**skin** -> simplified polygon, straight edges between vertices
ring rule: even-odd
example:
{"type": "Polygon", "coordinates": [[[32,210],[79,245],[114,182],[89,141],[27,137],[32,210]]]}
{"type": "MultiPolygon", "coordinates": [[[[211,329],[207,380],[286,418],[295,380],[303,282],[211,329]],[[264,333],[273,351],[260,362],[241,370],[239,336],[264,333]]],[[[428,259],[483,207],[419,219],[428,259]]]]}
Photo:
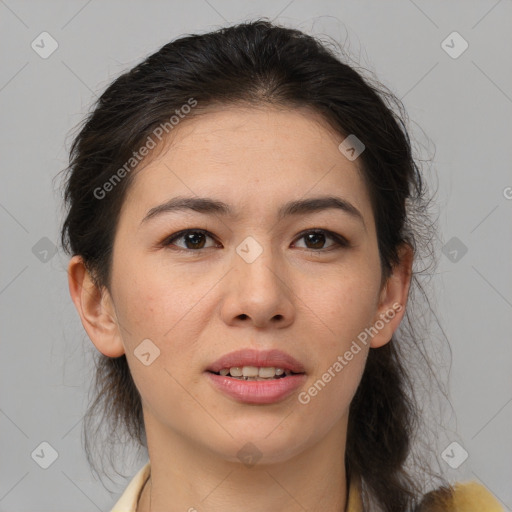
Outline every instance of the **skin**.
{"type": "MultiPolygon", "coordinates": [[[[138,172],[123,205],[114,243],[111,291],[96,289],[79,256],[72,257],[68,269],[70,293],[89,337],[100,352],[113,358],[125,354],[142,401],[151,467],[151,485],[144,486],[137,512],[149,511],[150,491],[152,512],[197,510],[213,512],[229,510],[264,511],[345,510],[348,495],[344,459],[349,406],[361,378],[370,342],[307,404],[301,404],[295,394],[281,402],[265,405],[241,404],[213,388],[204,372],[208,365],[226,353],[242,348],[283,349],[304,364],[308,380],[301,390],[307,390],[347,350],[360,332],[372,325],[396,303],[406,305],[411,275],[412,251],[407,245],[401,252],[401,261],[383,286],[375,226],[369,196],[356,161],[349,161],[337,148],[344,137],[332,130],[318,114],[305,110],[231,106],[188,119],[176,127],[163,151],[138,172]],[[141,224],[143,217],[153,207],[177,196],[209,196],[229,204],[240,214],[235,218],[192,212],[167,213],[141,224]],[[287,201],[335,194],[349,201],[361,212],[364,222],[339,210],[332,209],[276,220],[277,209],[287,201]],[[214,238],[198,239],[206,248],[196,249],[183,238],[174,241],[174,246],[163,247],[160,242],[178,231],[193,228],[207,230],[214,238]],[[248,235],[254,238],[264,251],[253,263],[246,263],[235,250],[248,235]],[[328,233],[320,242],[297,236],[304,230],[322,228],[348,238],[350,247],[338,247],[328,233]],[[149,367],[140,363],[133,350],[148,337],[161,351],[149,367]],[[257,464],[247,467],[238,459],[237,452],[249,441],[263,454],[257,464]]],[[[403,317],[405,306],[370,341],[374,349],[387,343],[403,317]]]]}

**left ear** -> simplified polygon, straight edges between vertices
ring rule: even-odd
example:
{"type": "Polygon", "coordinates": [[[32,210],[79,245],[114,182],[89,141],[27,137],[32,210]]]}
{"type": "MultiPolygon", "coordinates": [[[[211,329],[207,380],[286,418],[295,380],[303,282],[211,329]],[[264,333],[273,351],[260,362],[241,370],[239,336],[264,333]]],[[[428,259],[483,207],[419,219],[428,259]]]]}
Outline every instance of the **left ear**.
{"type": "Polygon", "coordinates": [[[412,273],[412,267],[414,252],[412,247],[408,243],[403,243],[398,249],[399,263],[393,267],[392,273],[388,278],[383,287],[380,296],[378,308],[372,325],[374,334],[370,344],[371,348],[378,348],[384,345],[390,341],[393,334],[399,326],[404,315],[409,291],[412,273]]]}

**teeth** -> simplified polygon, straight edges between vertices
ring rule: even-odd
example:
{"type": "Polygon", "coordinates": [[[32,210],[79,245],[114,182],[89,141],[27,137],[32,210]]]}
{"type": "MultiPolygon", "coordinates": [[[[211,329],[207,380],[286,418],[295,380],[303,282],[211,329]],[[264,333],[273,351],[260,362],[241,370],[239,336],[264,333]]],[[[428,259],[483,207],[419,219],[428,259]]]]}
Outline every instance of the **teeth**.
{"type": "Polygon", "coordinates": [[[243,368],[241,367],[232,367],[229,369],[231,376],[236,377],[241,377],[243,374],[243,368]]]}
{"type": "Polygon", "coordinates": [[[257,377],[259,373],[258,367],[252,366],[244,366],[242,369],[242,375],[245,377],[257,377]]]}
{"type": "Polygon", "coordinates": [[[219,375],[243,378],[246,380],[251,380],[270,379],[284,375],[291,375],[292,371],[281,369],[283,368],[267,367],[244,366],[242,367],[238,367],[224,368],[220,370],[219,375]]]}
{"type": "Polygon", "coordinates": [[[258,376],[264,378],[271,378],[275,376],[276,374],[276,369],[273,367],[261,367],[258,372],[258,376]]]}

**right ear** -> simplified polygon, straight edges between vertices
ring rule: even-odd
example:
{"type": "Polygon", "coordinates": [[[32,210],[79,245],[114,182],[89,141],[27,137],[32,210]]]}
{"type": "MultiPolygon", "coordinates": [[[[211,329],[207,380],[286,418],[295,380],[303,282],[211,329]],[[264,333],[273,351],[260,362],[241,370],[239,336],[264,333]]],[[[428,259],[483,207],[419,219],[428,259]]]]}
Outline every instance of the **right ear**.
{"type": "Polygon", "coordinates": [[[106,356],[115,358],[123,355],[125,351],[111,296],[106,288],[100,289],[96,286],[85,266],[81,256],[76,255],[71,258],[68,267],[68,284],[71,297],[80,316],[82,324],[92,342],[99,351],[106,356]]]}

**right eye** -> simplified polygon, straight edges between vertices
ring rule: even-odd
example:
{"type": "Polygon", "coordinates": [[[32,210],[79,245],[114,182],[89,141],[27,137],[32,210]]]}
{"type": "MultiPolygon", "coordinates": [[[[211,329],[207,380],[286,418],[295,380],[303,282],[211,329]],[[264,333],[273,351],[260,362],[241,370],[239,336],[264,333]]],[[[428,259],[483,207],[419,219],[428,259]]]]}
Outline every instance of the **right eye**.
{"type": "Polygon", "coordinates": [[[168,237],[162,242],[162,246],[168,247],[173,250],[198,252],[198,250],[212,247],[205,247],[205,241],[208,237],[214,239],[212,235],[208,231],[200,229],[187,229],[176,233],[168,237]],[[179,246],[175,249],[169,246],[177,246],[173,243],[180,239],[184,241],[184,246],[179,246]]]}

